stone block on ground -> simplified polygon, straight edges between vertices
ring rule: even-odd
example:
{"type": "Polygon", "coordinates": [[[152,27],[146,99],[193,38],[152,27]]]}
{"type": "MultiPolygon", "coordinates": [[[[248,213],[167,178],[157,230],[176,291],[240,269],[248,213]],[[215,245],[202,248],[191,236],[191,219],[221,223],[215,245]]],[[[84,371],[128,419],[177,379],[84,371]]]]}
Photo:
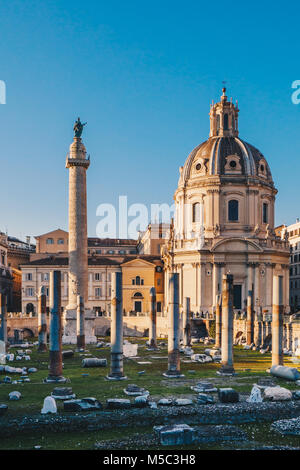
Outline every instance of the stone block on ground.
{"type": "Polygon", "coordinates": [[[57,413],[57,407],[55,399],[51,396],[47,396],[44,400],[43,409],[42,407],[41,413],[44,414],[49,414],[47,413],[53,414],[57,413]]]}
{"type": "Polygon", "coordinates": [[[218,396],[221,403],[235,403],[239,402],[239,394],[234,389],[230,388],[220,388],[218,391],[218,396]]]}
{"type": "Polygon", "coordinates": [[[199,381],[195,386],[191,386],[191,389],[196,392],[198,393],[202,393],[202,392],[206,393],[210,393],[217,392],[217,388],[211,383],[207,381],[199,381]]]}
{"type": "Polygon", "coordinates": [[[134,396],[149,395],[149,391],[148,391],[144,388],[142,388],[134,384],[128,384],[126,388],[126,389],[123,390],[125,394],[126,394],[129,396],[134,396]]]}
{"type": "Polygon", "coordinates": [[[252,403],[259,403],[263,401],[263,399],[261,395],[261,391],[259,387],[255,384],[254,384],[251,391],[249,398],[248,397],[247,402],[252,403]]]}
{"type": "Polygon", "coordinates": [[[133,344],[128,342],[123,345],[123,356],[126,357],[134,357],[138,355],[138,344],[133,344]]]}
{"type": "Polygon", "coordinates": [[[268,401],[287,401],[292,399],[292,392],[289,390],[285,388],[278,386],[274,387],[268,387],[264,389],[264,399],[268,401]]]}
{"type": "Polygon", "coordinates": [[[9,400],[16,401],[20,400],[21,398],[21,393],[18,391],[13,391],[9,393],[9,400]]]}
{"type": "Polygon", "coordinates": [[[107,359],[105,358],[84,358],[82,362],[82,366],[87,368],[90,367],[106,367],[107,365],[107,359]]]}
{"type": "Polygon", "coordinates": [[[215,403],[215,401],[213,397],[204,393],[199,393],[197,397],[197,404],[202,405],[211,404],[215,403]]]}
{"type": "Polygon", "coordinates": [[[106,403],[108,409],[116,409],[114,410],[121,409],[126,409],[131,407],[131,403],[129,399],[120,399],[114,398],[116,399],[107,399],[106,403]]]}
{"type": "Polygon", "coordinates": [[[300,372],[295,368],[294,368],[278,365],[274,366],[272,366],[270,370],[270,374],[276,377],[282,378],[286,380],[293,381],[300,379],[300,372]]]}
{"type": "Polygon", "coordinates": [[[64,410],[67,411],[89,411],[102,410],[103,408],[102,404],[95,398],[93,397],[86,397],[88,398],[77,399],[73,399],[64,401],[64,410]]]}
{"type": "Polygon", "coordinates": [[[158,433],[161,445],[165,446],[178,445],[189,445],[193,443],[195,433],[195,429],[186,424],[174,424],[176,425],[164,426],[155,426],[154,431],[158,433]]]}
{"type": "Polygon", "coordinates": [[[71,387],[55,387],[52,392],[51,395],[54,399],[59,400],[67,400],[75,398],[76,396],[73,392],[71,387]]]}
{"type": "Polygon", "coordinates": [[[149,396],[147,395],[143,395],[141,396],[136,396],[134,401],[134,405],[137,407],[141,408],[149,406],[148,405],[148,400],[149,396]]]}
{"type": "Polygon", "coordinates": [[[157,403],[158,406],[171,406],[173,404],[173,400],[169,398],[161,398],[157,403]]]}
{"type": "Polygon", "coordinates": [[[74,351],[72,350],[63,350],[62,353],[62,358],[65,359],[72,358],[74,355],[74,351]]]}
{"type": "Polygon", "coordinates": [[[184,399],[182,399],[179,398],[174,400],[174,405],[179,406],[188,406],[193,405],[193,400],[182,398],[184,399]]]}

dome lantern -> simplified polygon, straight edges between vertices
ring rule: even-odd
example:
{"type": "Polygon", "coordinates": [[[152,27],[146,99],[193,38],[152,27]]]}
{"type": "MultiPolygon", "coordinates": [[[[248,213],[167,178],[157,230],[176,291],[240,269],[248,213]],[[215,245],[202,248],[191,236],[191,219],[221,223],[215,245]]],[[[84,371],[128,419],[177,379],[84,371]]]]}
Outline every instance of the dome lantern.
{"type": "Polygon", "coordinates": [[[232,102],[232,99],[227,101],[226,90],[225,86],[222,90],[221,102],[216,103],[211,105],[210,114],[210,137],[220,136],[229,137],[238,137],[238,115],[239,109],[236,103],[236,107],[232,102]]]}

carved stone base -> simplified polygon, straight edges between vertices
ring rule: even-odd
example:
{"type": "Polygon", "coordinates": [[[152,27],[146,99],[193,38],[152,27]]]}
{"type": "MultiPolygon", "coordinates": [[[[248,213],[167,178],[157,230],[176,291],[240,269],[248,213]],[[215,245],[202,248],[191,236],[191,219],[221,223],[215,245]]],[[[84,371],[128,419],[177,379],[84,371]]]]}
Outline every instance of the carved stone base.
{"type": "Polygon", "coordinates": [[[167,378],[181,378],[185,377],[185,375],[180,373],[180,371],[167,371],[162,374],[162,375],[167,378]]]}
{"type": "Polygon", "coordinates": [[[48,376],[48,377],[44,379],[44,383],[65,383],[69,380],[68,379],[62,376],[48,376]]]}
{"type": "MultiPolygon", "coordinates": [[[[63,318],[63,329],[62,344],[77,344],[77,313],[76,309],[71,309],[65,311],[63,318]]],[[[95,313],[90,310],[85,310],[84,333],[85,331],[85,344],[97,344],[97,339],[94,333],[95,327],[95,313]]]]}

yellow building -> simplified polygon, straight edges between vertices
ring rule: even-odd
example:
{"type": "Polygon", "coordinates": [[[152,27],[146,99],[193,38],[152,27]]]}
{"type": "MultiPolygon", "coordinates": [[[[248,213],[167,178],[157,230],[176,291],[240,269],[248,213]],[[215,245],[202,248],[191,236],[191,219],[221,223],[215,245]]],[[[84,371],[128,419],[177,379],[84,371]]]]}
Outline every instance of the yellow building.
{"type": "Polygon", "coordinates": [[[163,265],[159,257],[143,255],[141,255],[132,259],[125,260],[121,265],[123,282],[123,310],[126,312],[133,312],[142,313],[150,312],[150,291],[151,287],[156,287],[157,303],[157,311],[158,313],[162,312],[163,307],[164,287],[163,265]]]}

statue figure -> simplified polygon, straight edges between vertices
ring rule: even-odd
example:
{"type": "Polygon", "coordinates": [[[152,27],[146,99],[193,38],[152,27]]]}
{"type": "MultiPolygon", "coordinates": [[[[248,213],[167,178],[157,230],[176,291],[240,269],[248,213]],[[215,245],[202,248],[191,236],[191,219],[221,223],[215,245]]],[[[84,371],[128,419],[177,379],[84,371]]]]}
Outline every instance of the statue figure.
{"type": "Polygon", "coordinates": [[[83,127],[88,123],[81,123],[79,116],[77,120],[76,120],[73,128],[74,132],[74,136],[77,137],[81,137],[83,129],[83,127]]]}
{"type": "Polygon", "coordinates": [[[257,223],[254,229],[254,234],[257,235],[258,234],[260,229],[258,224],[257,223]]]}

